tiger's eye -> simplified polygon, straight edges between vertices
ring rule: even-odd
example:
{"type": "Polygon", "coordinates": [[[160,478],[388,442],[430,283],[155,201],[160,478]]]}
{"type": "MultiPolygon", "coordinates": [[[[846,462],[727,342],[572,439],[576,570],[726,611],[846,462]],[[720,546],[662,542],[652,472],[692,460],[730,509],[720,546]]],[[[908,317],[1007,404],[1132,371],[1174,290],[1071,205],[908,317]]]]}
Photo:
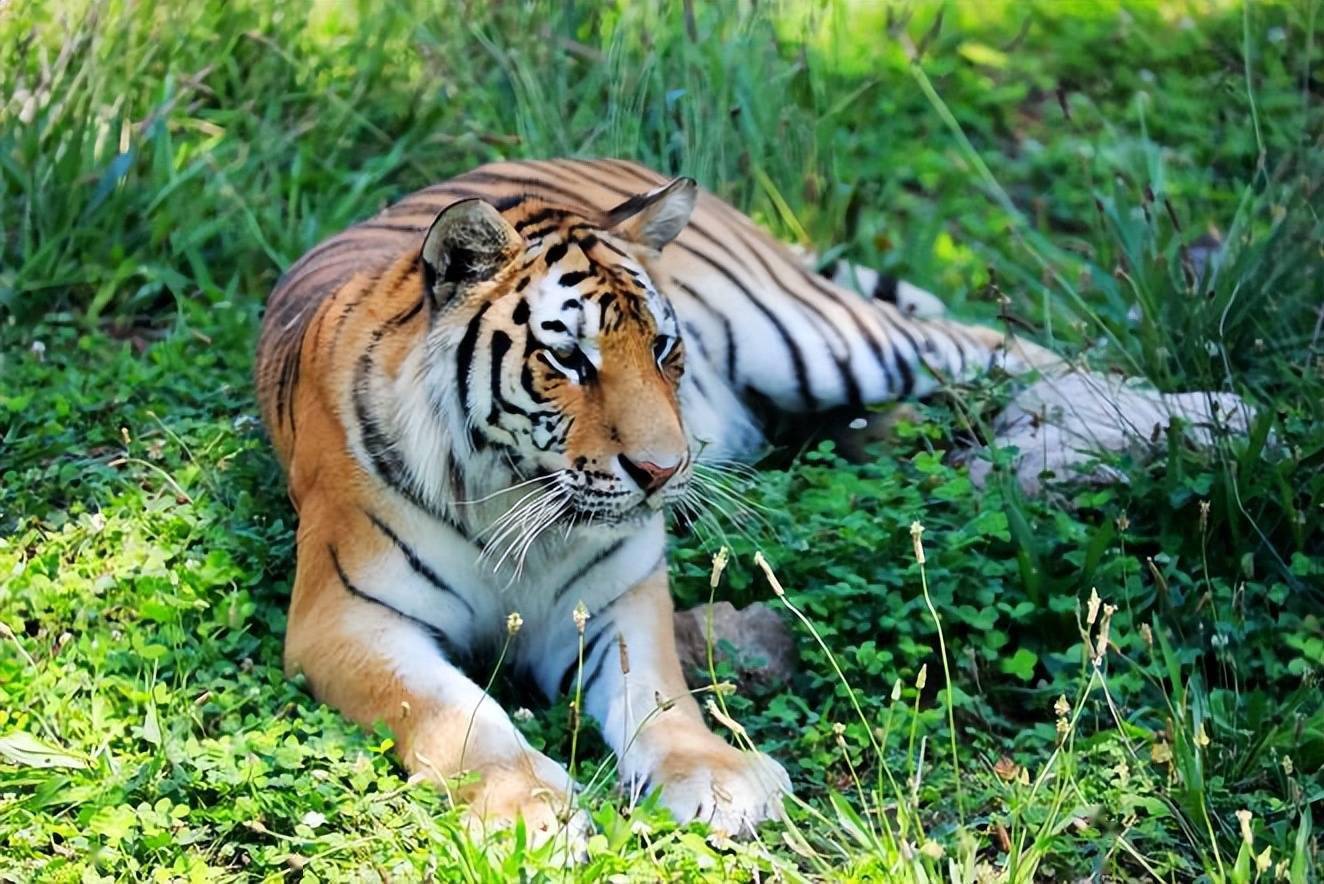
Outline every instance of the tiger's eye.
{"type": "Polygon", "coordinates": [[[661,335],[655,338],[653,345],[653,351],[656,361],[660,363],[668,357],[674,348],[676,343],[676,338],[671,336],[661,335]]]}
{"type": "Polygon", "coordinates": [[[572,346],[566,348],[553,350],[549,349],[544,352],[549,362],[555,370],[568,377],[574,375],[578,383],[583,384],[590,382],[596,377],[596,368],[579,346],[572,346]]]}

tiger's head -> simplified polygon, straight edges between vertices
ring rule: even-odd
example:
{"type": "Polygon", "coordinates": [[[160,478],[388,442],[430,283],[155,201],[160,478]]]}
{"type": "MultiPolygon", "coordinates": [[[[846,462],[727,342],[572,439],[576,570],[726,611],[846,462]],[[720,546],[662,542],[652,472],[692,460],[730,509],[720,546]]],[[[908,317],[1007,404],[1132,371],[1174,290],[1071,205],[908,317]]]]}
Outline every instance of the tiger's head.
{"type": "Polygon", "coordinates": [[[697,185],[684,177],[596,216],[525,197],[502,211],[482,199],[466,199],[443,209],[427,233],[420,258],[424,287],[433,315],[432,350],[436,358],[454,360],[453,415],[464,424],[451,429],[472,452],[496,451],[520,481],[545,477],[558,516],[615,525],[638,520],[684,493],[692,463],[678,396],[685,356],[675,310],[655,285],[648,268],[663,247],[682,231],[696,203],[697,185]]]}

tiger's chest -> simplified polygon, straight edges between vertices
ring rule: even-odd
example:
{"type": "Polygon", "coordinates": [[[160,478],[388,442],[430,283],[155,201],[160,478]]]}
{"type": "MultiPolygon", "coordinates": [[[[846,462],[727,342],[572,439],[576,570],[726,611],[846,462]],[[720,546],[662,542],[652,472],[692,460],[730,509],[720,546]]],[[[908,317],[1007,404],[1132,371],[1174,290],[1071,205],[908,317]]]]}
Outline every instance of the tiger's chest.
{"type": "MultiPolygon", "coordinates": [[[[526,637],[520,642],[536,654],[552,650],[542,641],[562,642],[573,632],[574,612],[581,605],[591,618],[665,562],[666,528],[660,514],[642,524],[627,527],[595,526],[550,530],[526,550],[518,550],[509,539],[472,531],[473,539],[426,514],[402,508],[392,516],[392,548],[384,548],[372,566],[377,598],[432,628],[459,652],[499,646],[510,627],[511,615],[517,613],[526,637]]],[[[481,524],[487,513],[474,517],[481,524]]]]}

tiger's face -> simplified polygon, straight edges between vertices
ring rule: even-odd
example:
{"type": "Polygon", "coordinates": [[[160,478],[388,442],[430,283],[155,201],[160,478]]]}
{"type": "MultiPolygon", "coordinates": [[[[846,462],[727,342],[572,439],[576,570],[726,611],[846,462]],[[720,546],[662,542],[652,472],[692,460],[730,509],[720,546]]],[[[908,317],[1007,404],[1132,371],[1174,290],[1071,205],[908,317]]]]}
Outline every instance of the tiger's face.
{"type": "Polygon", "coordinates": [[[476,450],[497,450],[519,480],[546,479],[528,492],[547,498],[547,510],[558,518],[609,524],[639,521],[685,492],[692,462],[677,395],[684,368],[684,349],[675,312],[649,276],[647,261],[683,228],[693,207],[697,187],[690,179],[680,179],[656,191],[637,197],[599,218],[590,218],[531,200],[522,201],[505,218],[492,204],[468,199],[444,209],[430,229],[422,251],[423,273],[438,325],[451,333],[446,358],[454,359],[458,404],[468,444],[476,450]]]}

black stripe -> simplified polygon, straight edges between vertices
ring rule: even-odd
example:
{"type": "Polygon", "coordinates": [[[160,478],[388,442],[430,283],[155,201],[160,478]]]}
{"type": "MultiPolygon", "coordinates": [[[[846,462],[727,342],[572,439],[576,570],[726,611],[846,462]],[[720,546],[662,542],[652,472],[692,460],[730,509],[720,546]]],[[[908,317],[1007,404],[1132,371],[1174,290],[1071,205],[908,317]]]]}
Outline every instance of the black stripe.
{"type": "MultiPolygon", "coordinates": [[[[962,342],[973,344],[973,340],[956,329],[945,329],[947,340],[956,351],[958,360],[957,377],[953,380],[959,380],[965,377],[967,364],[966,352],[962,342]]],[[[976,351],[981,348],[973,347],[976,351]]]]}
{"type": "Polygon", "coordinates": [[[382,219],[361,222],[350,229],[365,230],[378,230],[402,233],[424,233],[427,229],[427,225],[421,225],[409,223],[394,223],[388,220],[382,219]]]}
{"type": "Polygon", "coordinates": [[[865,405],[859,385],[851,367],[849,357],[842,358],[834,356],[832,357],[842,381],[847,405],[855,411],[863,409],[865,405]]]}
{"type": "Polygon", "coordinates": [[[562,259],[568,250],[569,244],[565,241],[558,241],[548,248],[543,255],[543,259],[545,263],[549,267],[562,259]]]}
{"type": "MultiPolygon", "coordinates": [[[[847,310],[885,378],[887,389],[890,393],[897,394],[900,388],[897,374],[889,364],[886,353],[873,328],[858,314],[857,309],[867,309],[868,305],[862,299],[842,296],[841,304],[847,310]]],[[[892,352],[895,361],[899,362],[900,358],[895,344],[888,340],[888,347],[892,352]]],[[[909,388],[904,392],[908,393],[909,388]]]]}
{"type": "Polygon", "coordinates": [[[682,344],[689,342],[696,348],[702,358],[711,364],[712,362],[711,357],[703,340],[700,330],[691,323],[682,323],[680,326],[682,344]]]}
{"type": "Polygon", "coordinates": [[[521,363],[520,384],[532,402],[538,405],[544,404],[547,400],[536,388],[533,373],[533,364],[530,358],[539,347],[539,343],[532,334],[526,332],[524,336],[525,340],[524,354],[521,363]]]}
{"type": "Polygon", "coordinates": [[[807,368],[802,350],[782,321],[773,310],[763,303],[728,269],[704,253],[681,241],[676,241],[675,245],[702,260],[724,277],[747,298],[764,317],[768,319],[780,337],[788,352],[790,357],[799,395],[807,410],[817,410],[818,400],[811,390],[807,368]]]}
{"type": "Polygon", "coordinates": [[[490,389],[491,401],[487,420],[489,424],[497,424],[502,411],[527,418],[531,417],[528,411],[512,403],[505,398],[502,391],[502,363],[512,344],[511,338],[505,331],[497,330],[492,333],[489,345],[490,389]]]}
{"type": "MultiPolygon", "coordinates": [[[[820,295],[839,306],[846,312],[860,337],[865,341],[886,380],[889,390],[897,390],[896,380],[889,368],[881,345],[872,331],[854,309],[857,304],[864,304],[856,296],[840,291],[811,271],[784,256],[782,246],[757,228],[749,224],[747,218],[730,209],[728,213],[735,219],[734,228],[747,227],[794,272],[820,295]]],[[[903,381],[904,389],[901,395],[908,395],[913,388],[913,375],[909,370],[909,366],[903,366],[898,349],[892,344],[898,374],[910,380],[903,381]]],[[[913,344],[913,340],[902,328],[897,330],[913,344]]],[[[792,294],[798,300],[808,303],[802,296],[792,294]]],[[[838,335],[844,339],[840,329],[836,329],[838,335]]],[[[744,238],[739,237],[752,249],[744,238]]],[[[783,284],[787,292],[792,291],[783,284]]]]}
{"type": "Polygon", "coordinates": [[[520,187],[530,190],[542,189],[566,201],[569,207],[584,210],[585,203],[582,197],[573,191],[544,180],[503,174],[490,171],[473,171],[460,176],[456,181],[473,182],[520,187]]]}
{"type": "Polygon", "coordinates": [[[388,320],[386,325],[392,328],[397,328],[406,324],[416,316],[418,315],[422,308],[424,301],[421,297],[419,300],[414,302],[410,307],[388,320]]]}
{"type": "Polygon", "coordinates": [[[376,473],[385,483],[412,500],[414,496],[401,478],[404,467],[393,445],[367,404],[365,393],[366,379],[373,366],[371,352],[365,352],[358,360],[352,388],[352,402],[361,440],[376,473]]]}
{"type": "Polygon", "coordinates": [[[921,349],[918,342],[906,326],[904,319],[892,316],[888,309],[879,306],[876,311],[884,323],[892,328],[910,347],[914,355],[913,363],[904,359],[900,347],[893,345],[895,367],[902,378],[902,397],[908,396],[913,392],[915,384],[915,369],[922,364],[921,349]]]}
{"type": "MultiPolygon", "coordinates": [[[[607,659],[611,654],[611,645],[615,644],[615,641],[609,641],[603,646],[602,651],[597,661],[583,682],[582,694],[586,697],[592,690],[594,685],[601,674],[607,659]]],[[[614,637],[619,637],[619,632],[613,631],[614,637]]],[[[588,664],[589,659],[586,654],[584,664],[588,664]]]]}
{"type": "Polygon", "coordinates": [[[586,563],[565,583],[553,594],[553,604],[559,603],[564,596],[582,579],[590,572],[607,559],[616,553],[625,544],[625,538],[616,541],[608,547],[600,552],[586,563]]]}
{"type": "Polygon", "coordinates": [[[524,236],[527,243],[531,244],[540,243],[546,236],[563,228],[565,220],[557,220],[545,224],[539,227],[524,231],[524,236]]]}
{"type": "Polygon", "coordinates": [[[352,389],[352,402],[361,440],[375,473],[381,481],[413,505],[434,518],[451,526],[468,539],[466,535],[441,507],[423,498],[419,491],[415,478],[399,455],[393,442],[386,434],[366,401],[366,377],[373,367],[371,348],[358,359],[352,389]]]}
{"type": "Polygon", "coordinates": [[[522,204],[529,197],[524,194],[514,194],[487,200],[486,201],[503,214],[522,204]]]}
{"type": "Polygon", "coordinates": [[[373,513],[364,511],[372,524],[388,538],[404,556],[411,569],[438,590],[453,597],[457,601],[462,604],[471,617],[475,614],[472,605],[448,584],[409,547],[403,541],[392,529],[373,513]]]}
{"type": "Polygon", "coordinates": [[[342,586],[351,596],[381,607],[423,630],[437,643],[443,655],[454,663],[460,659],[450,638],[434,625],[407,614],[358,588],[349,578],[339,559],[336,547],[328,543],[327,548],[342,586]]]}
{"type": "Polygon", "coordinates": [[[550,219],[562,219],[565,215],[564,210],[553,207],[545,207],[534,212],[514,224],[515,229],[522,233],[526,233],[527,229],[550,219]]]}
{"type": "MultiPolygon", "coordinates": [[[[775,286],[788,295],[801,306],[803,310],[819,323],[820,328],[830,331],[847,354],[844,358],[836,355],[827,341],[823,342],[828,356],[835,365],[840,379],[847,404],[856,409],[862,407],[863,402],[860,389],[850,364],[850,343],[837,325],[827,318],[811,300],[798,294],[783,280],[760,251],[758,245],[751,243],[742,236],[738,228],[732,228],[732,234],[751,253],[775,286]]],[[[837,305],[853,317],[849,310],[842,305],[837,305]]],[[[727,247],[727,254],[735,254],[727,247]]]]}
{"type": "Polygon", "coordinates": [[[493,199],[490,195],[481,191],[460,186],[457,179],[423,188],[408,195],[373,218],[397,218],[401,216],[422,214],[431,216],[423,225],[424,229],[430,225],[437,215],[458,201],[476,198],[487,202],[502,211],[508,210],[500,207],[498,203],[513,200],[507,208],[512,208],[527,198],[522,194],[493,199]],[[444,201],[438,202],[431,200],[431,196],[442,196],[444,201]]]}
{"type": "Polygon", "coordinates": [[[596,239],[596,243],[623,258],[629,260],[634,260],[633,257],[608,241],[604,239],[596,239]]]}
{"type": "Polygon", "coordinates": [[[703,382],[698,374],[692,373],[688,376],[690,382],[694,384],[696,391],[700,398],[709,403],[713,402],[712,398],[709,394],[706,386],[703,382]]]}
{"type": "Polygon", "coordinates": [[[292,434],[296,431],[295,420],[294,398],[301,369],[301,350],[309,323],[302,323],[294,340],[286,343],[277,382],[276,413],[278,421],[282,414],[286,414],[292,434]]]}
{"type": "Polygon", "coordinates": [[[295,285],[296,278],[306,271],[311,272],[317,268],[311,266],[320,258],[327,257],[343,249],[360,248],[367,250],[379,245],[383,246],[390,245],[398,241],[397,237],[381,233],[363,238],[354,236],[358,229],[352,226],[345,231],[325,240],[314,247],[288,268],[278,281],[277,285],[269,302],[269,306],[275,301],[283,298],[288,291],[295,285]],[[364,239],[369,240],[366,245],[364,239]]]}
{"type": "MultiPolygon", "coordinates": [[[[891,387],[895,390],[895,382],[890,373],[880,344],[870,328],[866,325],[854,309],[857,299],[846,295],[808,269],[782,256],[784,263],[791,267],[804,281],[822,295],[844,306],[861,336],[865,339],[891,387]]],[[[755,237],[765,240],[774,253],[782,255],[783,247],[732,207],[719,201],[717,206],[729,216],[734,227],[750,229],[755,237]]],[[[898,346],[890,342],[897,374],[902,378],[901,397],[913,392],[914,376],[911,366],[904,362],[898,346]]],[[[886,326],[890,326],[908,342],[918,357],[919,349],[914,338],[904,326],[896,321],[883,309],[876,309],[873,314],[886,326]]]]}
{"type": "MultiPolygon", "coordinates": [[[[767,275],[779,289],[798,303],[820,323],[822,328],[832,332],[841,346],[849,351],[849,343],[840,328],[825,316],[818,304],[797,292],[781,278],[780,273],[776,272],[762,252],[771,248],[775,255],[782,246],[774,241],[751,242],[743,236],[739,226],[730,226],[729,231],[755,259],[767,275]]],[[[732,249],[723,242],[709,235],[710,240],[739,263],[743,264],[732,249]]],[[[800,271],[803,278],[809,278],[805,271],[797,265],[792,265],[793,269],[800,271]]],[[[837,303],[836,298],[828,297],[829,302],[837,303]]]]}
{"type": "MultiPolygon", "coordinates": [[[[583,653],[581,657],[576,643],[576,652],[558,682],[558,691],[560,695],[568,695],[575,683],[575,677],[578,673],[581,659],[586,667],[589,665],[601,639],[607,635],[613,623],[608,619],[603,619],[598,622],[597,628],[590,637],[585,640],[583,653]]],[[[602,617],[610,606],[595,616],[602,617]]],[[[587,693],[587,679],[583,684],[587,693]]]]}
{"type": "MultiPolygon", "coordinates": [[[[914,376],[910,365],[903,359],[899,348],[894,340],[888,339],[888,347],[892,353],[895,373],[890,369],[882,346],[874,332],[858,313],[856,308],[869,308],[868,302],[848,293],[840,292],[808,270],[788,262],[800,274],[801,278],[821,294],[839,303],[846,309],[858,331],[865,341],[886,378],[890,390],[896,391],[900,397],[908,396],[914,389],[914,376]]],[[[872,308],[872,314],[884,328],[891,327],[918,352],[913,337],[892,319],[884,308],[872,308]]]]}
{"type": "Polygon", "coordinates": [[[737,361],[737,346],[732,325],[728,317],[708,304],[704,298],[694,289],[680,280],[673,280],[679,289],[697,302],[702,308],[721,322],[726,344],[726,372],[728,380],[734,383],[736,379],[737,361]]]}
{"type": "Polygon", "coordinates": [[[466,413],[471,409],[468,396],[472,364],[483,317],[491,305],[491,302],[485,302],[476,312],[469,322],[456,354],[458,394],[462,410],[466,413]]]}
{"type": "Polygon", "coordinates": [[[516,305],[512,313],[512,322],[518,325],[523,325],[528,321],[530,313],[530,305],[526,299],[521,298],[516,305]]]}
{"type": "Polygon", "coordinates": [[[605,165],[613,170],[630,175],[644,183],[650,189],[656,187],[665,182],[665,177],[658,175],[654,177],[649,174],[651,171],[622,160],[611,158],[600,158],[591,160],[575,161],[581,164],[601,169],[605,165]]]}
{"type": "Polygon", "coordinates": [[[898,281],[896,277],[880,272],[874,288],[871,294],[874,299],[893,304],[897,304],[898,281]]]}

